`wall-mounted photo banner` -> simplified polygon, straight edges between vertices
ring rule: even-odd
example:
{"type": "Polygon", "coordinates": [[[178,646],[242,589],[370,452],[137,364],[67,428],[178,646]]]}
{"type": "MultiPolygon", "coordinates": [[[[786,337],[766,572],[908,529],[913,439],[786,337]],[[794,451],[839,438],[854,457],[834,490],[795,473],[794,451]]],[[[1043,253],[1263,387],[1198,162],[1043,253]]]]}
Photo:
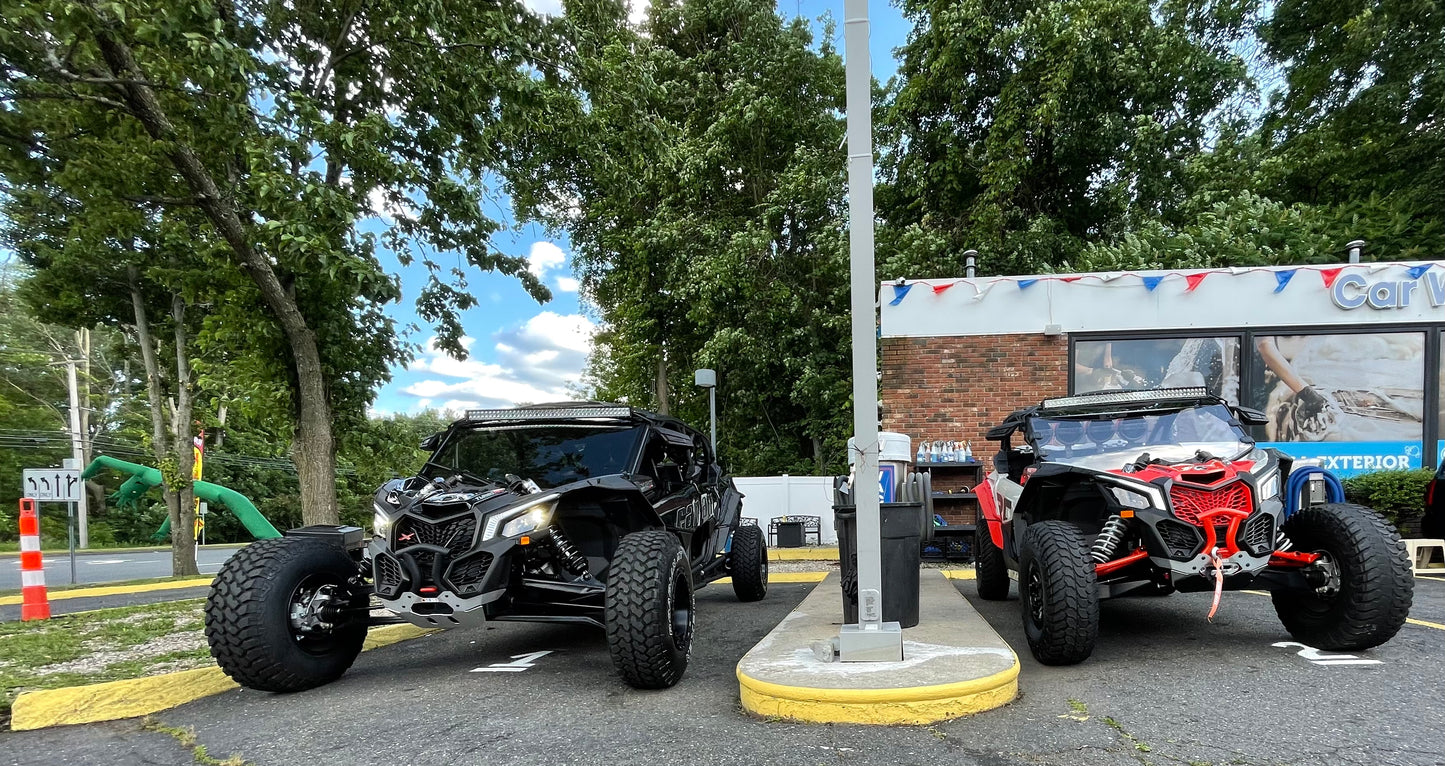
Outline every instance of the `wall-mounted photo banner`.
{"type": "Polygon", "coordinates": [[[1419,332],[1256,336],[1253,358],[1258,386],[1246,399],[1269,418],[1263,438],[1273,442],[1409,442],[1419,447],[1423,436],[1424,396],[1424,334],[1419,332]]]}
{"type": "Polygon", "coordinates": [[[1191,386],[1204,386],[1213,394],[1233,404],[1240,403],[1240,340],[1236,337],[1213,338],[1180,338],[1080,341],[1075,345],[1074,368],[1074,393],[1109,390],[1191,386]]]}

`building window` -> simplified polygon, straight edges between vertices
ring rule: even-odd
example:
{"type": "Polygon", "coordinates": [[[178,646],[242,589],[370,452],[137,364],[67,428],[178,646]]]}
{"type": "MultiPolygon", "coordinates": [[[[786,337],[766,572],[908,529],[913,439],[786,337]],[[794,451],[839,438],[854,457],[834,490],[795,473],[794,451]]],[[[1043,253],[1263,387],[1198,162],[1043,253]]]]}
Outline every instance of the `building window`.
{"type": "Polygon", "coordinates": [[[1077,341],[1074,346],[1073,393],[1103,390],[1136,389],[1183,386],[1203,386],[1211,393],[1233,404],[1240,402],[1240,338],[1232,336],[1214,337],[1101,340],[1077,341]]]}

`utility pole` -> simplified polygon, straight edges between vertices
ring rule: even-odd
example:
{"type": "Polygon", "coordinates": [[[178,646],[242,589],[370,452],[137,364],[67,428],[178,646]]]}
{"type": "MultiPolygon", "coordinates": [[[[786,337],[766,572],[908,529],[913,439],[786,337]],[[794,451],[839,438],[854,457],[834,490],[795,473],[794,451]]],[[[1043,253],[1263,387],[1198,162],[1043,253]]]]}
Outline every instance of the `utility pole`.
{"type": "MultiPolygon", "coordinates": [[[[78,469],[84,470],[84,442],[81,423],[81,416],[76,365],[76,360],[67,358],[66,362],[69,392],[70,414],[70,425],[72,448],[72,456],[78,469]]],[[[79,547],[83,549],[88,548],[88,494],[83,487],[77,504],[79,547]]]]}

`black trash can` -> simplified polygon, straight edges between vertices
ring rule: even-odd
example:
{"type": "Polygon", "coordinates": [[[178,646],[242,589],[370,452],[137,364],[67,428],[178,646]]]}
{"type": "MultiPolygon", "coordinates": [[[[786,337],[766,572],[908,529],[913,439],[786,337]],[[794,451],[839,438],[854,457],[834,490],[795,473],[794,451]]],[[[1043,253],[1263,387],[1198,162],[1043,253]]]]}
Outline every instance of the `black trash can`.
{"type": "MultiPolygon", "coordinates": [[[[897,621],[903,629],[915,626],[919,623],[919,601],[923,504],[918,503],[881,503],[881,564],[883,579],[883,621],[897,621]]],[[[855,624],[858,620],[857,545],[856,508],[850,505],[834,507],[835,525],[839,542],[844,614],[844,623],[855,624]]]]}
{"type": "Polygon", "coordinates": [[[780,548],[795,548],[804,546],[804,534],[805,530],[803,521],[794,522],[776,522],[776,545],[780,548]]]}

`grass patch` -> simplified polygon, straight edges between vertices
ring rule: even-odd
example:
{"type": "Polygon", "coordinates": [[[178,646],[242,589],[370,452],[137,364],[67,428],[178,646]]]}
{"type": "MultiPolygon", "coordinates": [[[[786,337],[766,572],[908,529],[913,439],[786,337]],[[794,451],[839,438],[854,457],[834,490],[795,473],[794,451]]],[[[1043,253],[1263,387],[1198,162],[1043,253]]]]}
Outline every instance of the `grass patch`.
{"type": "Polygon", "coordinates": [[[191,749],[195,763],[205,766],[249,766],[249,763],[236,754],[224,760],[217,759],[210,755],[205,745],[199,743],[193,728],[181,728],[168,726],[151,717],[146,717],[143,722],[143,729],[171,736],[182,746],[191,749]]]}
{"type": "Polygon", "coordinates": [[[0,623],[0,721],[8,721],[11,704],[19,692],[119,680],[211,665],[213,661],[204,642],[203,598],[102,610],[58,617],[41,621],[0,623]]]}

